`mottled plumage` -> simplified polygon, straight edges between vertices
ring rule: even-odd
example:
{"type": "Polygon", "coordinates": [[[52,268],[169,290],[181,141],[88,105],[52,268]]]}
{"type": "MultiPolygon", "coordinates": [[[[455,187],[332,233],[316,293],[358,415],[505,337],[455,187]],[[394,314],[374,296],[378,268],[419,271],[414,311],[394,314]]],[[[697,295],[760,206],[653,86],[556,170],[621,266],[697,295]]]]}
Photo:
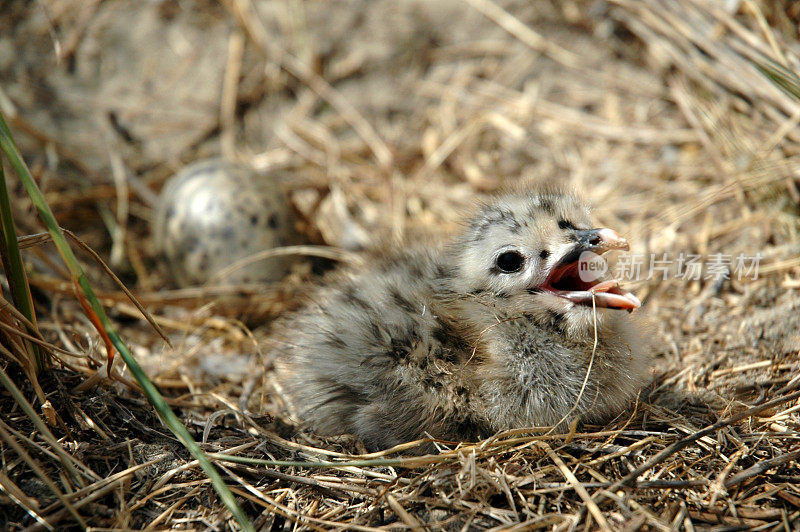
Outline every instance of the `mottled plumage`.
{"type": "Polygon", "coordinates": [[[646,374],[646,353],[627,312],[639,304],[635,297],[610,282],[583,282],[576,273],[579,253],[627,247],[627,243],[610,229],[592,230],[587,206],[571,195],[558,193],[508,195],[482,207],[467,223],[463,233],[443,249],[418,248],[368,260],[359,271],[346,271],[333,275],[304,308],[285,320],[278,332],[277,376],[298,417],[314,430],[323,434],[355,433],[371,448],[382,448],[428,435],[449,440],[474,440],[504,429],[552,425],[577,419],[600,420],[624,409],[642,384],[646,374]],[[591,288],[595,289],[597,345],[592,355],[595,341],[591,288]]]}

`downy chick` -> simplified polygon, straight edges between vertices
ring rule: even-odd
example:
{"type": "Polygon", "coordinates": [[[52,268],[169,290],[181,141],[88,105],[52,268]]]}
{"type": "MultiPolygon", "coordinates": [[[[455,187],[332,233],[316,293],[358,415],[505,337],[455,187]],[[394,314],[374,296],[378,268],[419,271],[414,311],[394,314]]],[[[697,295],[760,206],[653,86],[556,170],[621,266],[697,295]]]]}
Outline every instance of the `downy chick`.
{"type": "Polygon", "coordinates": [[[583,279],[578,270],[582,253],[600,254],[611,249],[627,249],[627,242],[611,229],[593,229],[586,204],[568,193],[545,192],[505,195],[484,206],[467,222],[463,233],[443,249],[419,248],[368,259],[362,270],[335,273],[305,308],[286,319],[277,333],[277,378],[298,416],[312,429],[323,434],[355,433],[371,448],[384,448],[428,435],[446,440],[475,440],[505,429],[556,425],[578,419],[591,421],[603,419],[623,411],[645,380],[647,368],[647,350],[627,312],[641,305],[636,297],[613,281],[583,279]]]}

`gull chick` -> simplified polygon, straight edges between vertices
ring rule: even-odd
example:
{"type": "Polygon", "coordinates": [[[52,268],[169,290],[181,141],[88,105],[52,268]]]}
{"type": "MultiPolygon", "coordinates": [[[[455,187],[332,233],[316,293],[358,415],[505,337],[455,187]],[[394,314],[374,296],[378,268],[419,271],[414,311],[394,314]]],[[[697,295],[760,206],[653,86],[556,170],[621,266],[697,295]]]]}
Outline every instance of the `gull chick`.
{"type": "Polygon", "coordinates": [[[468,220],[462,233],[444,249],[418,248],[370,258],[360,270],[335,273],[304,308],[279,325],[276,376],[293,411],[311,429],[322,434],[355,433],[369,448],[384,448],[425,436],[449,440],[476,440],[506,429],[560,425],[574,420],[599,421],[615,415],[627,407],[646,378],[647,351],[627,311],[640,306],[639,300],[615,281],[589,278],[578,268],[586,260],[609,250],[629,248],[625,239],[611,229],[593,227],[586,204],[567,192],[509,194],[483,206],[468,220]]]}

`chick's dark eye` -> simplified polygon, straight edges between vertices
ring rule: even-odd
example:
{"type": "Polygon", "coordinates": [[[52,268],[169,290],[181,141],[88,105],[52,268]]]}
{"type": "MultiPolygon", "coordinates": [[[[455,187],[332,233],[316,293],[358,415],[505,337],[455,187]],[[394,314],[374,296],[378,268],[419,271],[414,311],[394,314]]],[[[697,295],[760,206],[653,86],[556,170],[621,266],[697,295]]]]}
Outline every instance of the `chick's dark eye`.
{"type": "Polygon", "coordinates": [[[508,251],[499,255],[496,260],[496,265],[499,270],[504,273],[512,273],[520,271],[524,265],[525,259],[523,255],[517,251],[508,251]]]}

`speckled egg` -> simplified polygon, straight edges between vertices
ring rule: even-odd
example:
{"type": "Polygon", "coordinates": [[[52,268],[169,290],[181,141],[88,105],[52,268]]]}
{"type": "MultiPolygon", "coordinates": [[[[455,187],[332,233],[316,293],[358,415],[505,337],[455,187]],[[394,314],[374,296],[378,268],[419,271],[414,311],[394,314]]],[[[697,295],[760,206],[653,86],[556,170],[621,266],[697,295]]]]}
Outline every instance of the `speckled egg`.
{"type": "Polygon", "coordinates": [[[192,286],[204,284],[237,284],[276,281],[286,274],[292,259],[288,257],[272,257],[236,267],[245,258],[268,249],[297,243],[298,239],[294,229],[294,222],[287,198],[278,188],[274,175],[259,175],[249,168],[219,159],[212,159],[189,165],[167,181],[159,199],[154,224],[155,244],[167,263],[176,283],[181,286],[192,286]]]}

